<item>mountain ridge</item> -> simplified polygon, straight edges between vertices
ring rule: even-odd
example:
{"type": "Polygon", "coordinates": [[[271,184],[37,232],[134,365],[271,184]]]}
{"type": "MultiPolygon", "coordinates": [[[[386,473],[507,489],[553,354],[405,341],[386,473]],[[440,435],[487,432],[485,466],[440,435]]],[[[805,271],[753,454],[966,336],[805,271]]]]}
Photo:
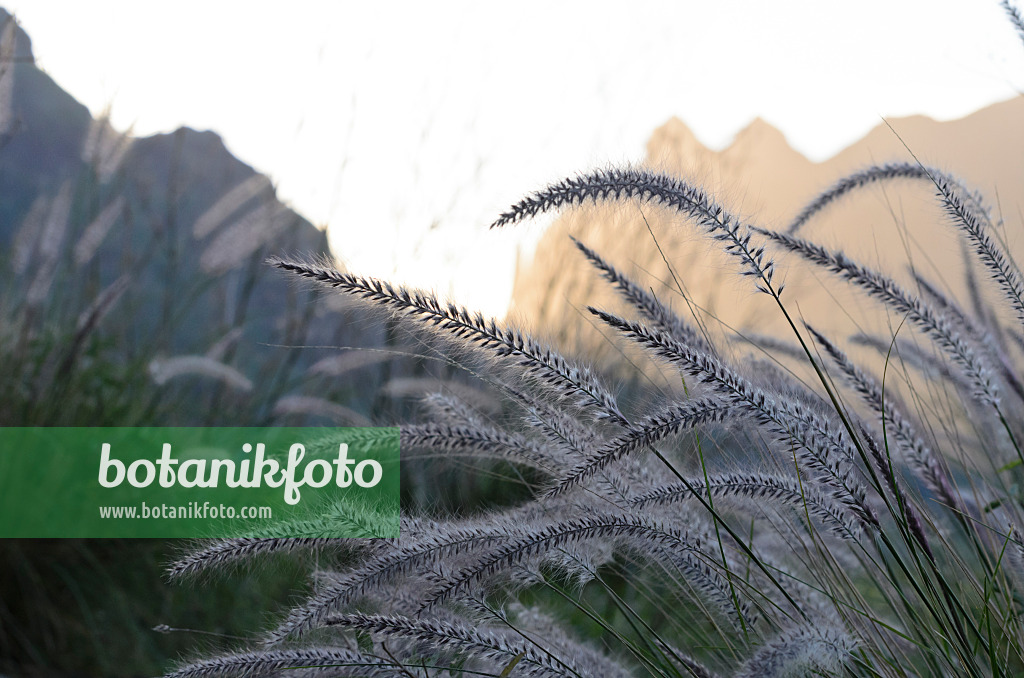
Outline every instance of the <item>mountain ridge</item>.
{"type": "MultiPolygon", "coordinates": [[[[105,119],[96,118],[34,63],[30,39],[9,13],[0,8],[0,55],[8,55],[0,71],[0,108],[9,124],[0,137],[0,260],[9,280],[0,299],[8,311],[0,352],[31,366],[25,351],[41,351],[41,383],[59,385],[72,365],[103,365],[108,374],[147,375],[168,359],[181,356],[222,362],[262,387],[251,391],[250,421],[290,415],[276,413],[274,395],[307,386],[300,376],[319,359],[333,353],[326,346],[381,346],[382,331],[351,320],[359,315],[307,287],[299,288],[264,262],[268,256],[319,255],[329,251],[326,234],[278,199],[272,181],[233,155],[217,132],[182,127],[169,133],[135,137],[115,131],[105,119]],[[87,347],[79,335],[83,318],[90,318],[87,347]],[[101,323],[95,309],[104,309],[101,323]]],[[[368,396],[343,383],[320,385],[318,397],[338,397],[364,412],[371,407],[368,396]]],[[[231,421],[231,411],[167,412],[168,421],[231,421]]],[[[216,381],[193,380],[179,388],[196,390],[190,402],[201,408],[199,394],[217,393],[216,381]]]]}
{"type": "MultiPolygon", "coordinates": [[[[827,159],[815,163],[791,147],[783,134],[762,119],[753,120],[720,152],[706,148],[680,119],[673,117],[653,131],[647,146],[646,168],[676,175],[707,190],[735,216],[768,228],[783,229],[805,204],[838,179],[867,165],[916,160],[958,176],[968,185],[984,194],[996,213],[1007,218],[1011,254],[1022,255],[1019,190],[1024,179],[1024,97],[1014,97],[955,120],[937,121],[922,115],[891,118],[827,159]]],[[[736,275],[736,263],[680,216],[630,200],[621,204],[574,208],[560,215],[545,232],[531,261],[524,261],[518,271],[510,317],[531,325],[567,352],[613,358],[618,349],[593,327],[583,308],[589,304],[627,311],[566,237],[572,234],[676,309],[688,313],[687,305],[700,306],[709,323],[773,333],[788,332],[775,312],[736,275]],[[689,299],[683,300],[673,279],[682,283],[689,299]],[[580,311],[566,314],[566,304],[580,311]],[[667,269],[662,252],[674,268],[667,269]]],[[[913,284],[907,270],[908,260],[940,282],[942,290],[963,298],[965,279],[962,244],[926,182],[905,180],[870,186],[828,207],[800,232],[804,237],[840,249],[857,260],[913,284]]],[[[826,274],[782,254],[776,256],[791,299],[797,299],[809,318],[820,312],[836,322],[836,332],[854,331],[846,318],[836,318],[835,309],[868,315],[871,306],[826,274]]]]}

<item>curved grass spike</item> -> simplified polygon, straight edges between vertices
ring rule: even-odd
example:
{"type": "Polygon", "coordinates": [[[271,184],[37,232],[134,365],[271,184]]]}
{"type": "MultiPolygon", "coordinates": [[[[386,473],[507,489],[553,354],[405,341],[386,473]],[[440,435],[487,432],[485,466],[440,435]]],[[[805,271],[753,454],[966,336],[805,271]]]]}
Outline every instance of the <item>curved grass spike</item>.
{"type": "MultiPolygon", "coordinates": [[[[557,408],[528,392],[507,388],[506,392],[525,412],[525,423],[531,429],[537,431],[547,443],[546,448],[559,456],[559,463],[554,464],[558,469],[580,462],[593,454],[593,449],[603,447],[609,438],[600,431],[582,426],[580,421],[570,413],[557,408]]],[[[619,506],[625,506],[631,493],[629,487],[634,478],[618,469],[610,473],[599,473],[598,481],[608,492],[607,497],[619,506]]]]}
{"type": "Polygon", "coordinates": [[[889,457],[881,451],[874,439],[866,430],[862,430],[862,438],[866,443],[876,470],[884,481],[886,487],[896,502],[896,509],[891,509],[898,519],[897,509],[901,514],[907,528],[929,559],[934,562],[935,556],[925,534],[920,518],[895,473],[889,457]]]}
{"type": "MultiPolygon", "coordinates": [[[[569,633],[565,623],[535,606],[528,607],[518,602],[512,602],[506,607],[499,609],[478,598],[470,597],[465,602],[468,608],[473,610],[484,619],[493,619],[498,623],[508,627],[529,641],[542,645],[546,650],[572,655],[576,665],[588,675],[612,678],[631,678],[634,674],[622,667],[605,653],[596,648],[582,642],[569,633]],[[515,617],[510,621],[509,613],[515,617]]],[[[611,630],[611,634],[618,638],[622,638],[621,634],[611,630]]],[[[555,595],[561,595],[561,589],[555,595]]],[[[509,676],[516,675],[510,671],[509,676]]]]}
{"type": "MultiPolygon", "coordinates": [[[[741,582],[735,573],[739,570],[734,562],[728,561],[726,553],[722,547],[717,548],[721,560],[705,553],[671,550],[647,540],[627,537],[623,541],[624,547],[645,556],[652,564],[656,564],[671,579],[676,579],[681,574],[689,591],[704,604],[710,604],[731,624],[734,630],[749,637],[762,618],[758,611],[748,601],[738,595],[738,588],[750,589],[749,581],[741,582]]],[[[700,537],[710,542],[711,533],[700,537]]]]}
{"type": "MultiPolygon", "coordinates": [[[[979,348],[989,354],[996,366],[1001,377],[1013,392],[1024,401],[1024,384],[1017,376],[1007,356],[997,328],[995,336],[986,328],[987,318],[981,318],[982,327],[977,327],[968,314],[955,302],[947,297],[931,283],[915,272],[914,274],[915,283],[941,314],[948,315],[979,348]]],[[[973,276],[969,276],[968,281],[972,302],[979,314],[983,314],[983,302],[979,292],[973,284],[973,276]]]]}
{"type": "Polygon", "coordinates": [[[387,638],[411,639],[432,645],[440,652],[453,651],[506,664],[516,657],[523,665],[520,670],[528,670],[531,675],[565,676],[567,672],[577,676],[585,675],[584,671],[573,665],[571,659],[564,660],[539,648],[535,643],[527,641],[511,632],[499,633],[495,629],[437,619],[361,613],[351,613],[329,618],[324,622],[325,626],[344,628],[379,634],[387,638]]]}
{"type": "Polygon", "coordinates": [[[790,223],[784,232],[794,234],[813,217],[832,203],[856,190],[872,184],[902,178],[921,179],[930,180],[931,176],[927,168],[915,163],[891,163],[870,167],[842,178],[810,201],[790,223]]]}
{"type": "Polygon", "coordinates": [[[1024,288],[1019,271],[1007,257],[1002,248],[993,240],[986,227],[988,220],[983,211],[979,214],[978,201],[963,196],[955,181],[944,175],[936,175],[933,180],[944,207],[951,219],[966,235],[980,261],[1000,287],[1016,313],[1019,320],[1024,324],[1024,288]],[[971,202],[976,204],[973,208],[971,202]]]}
{"type": "MultiPolygon", "coordinates": [[[[980,261],[1005,294],[1020,321],[1024,324],[1024,283],[1019,272],[989,233],[991,219],[981,196],[967,187],[958,179],[943,171],[916,163],[893,163],[870,167],[841,179],[812,200],[789,225],[785,232],[792,236],[809,220],[828,205],[854,190],[870,184],[901,178],[924,180],[933,185],[944,209],[951,219],[966,235],[980,261]]],[[[1013,14],[1017,11],[1007,5],[1003,5],[1013,14]]]]}
{"type": "Polygon", "coordinates": [[[975,391],[974,395],[984,403],[997,407],[1000,401],[998,387],[993,381],[991,368],[981,354],[973,349],[970,345],[950,324],[944,317],[902,288],[891,278],[854,262],[841,252],[837,252],[797,237],[762,229],[756,229],[781,247],[836,274],[864,290],[871,296],[902,315],[906,315],[909,321],[927,335],[959,365],[969,379],[975,391]]]}
{"type": "Polygon", "coordinates": [[[667,656],[673,659],[682,668],[687,672],[685,675],[692,676],[692,678],[718,678],[718,675],[696,660],[682,652],[677,648],[666,642],[662,639],[656,639],[657,644],[666,651],[667,656]]]}
{"type": "Polygon", "coordinates": [[[572,241],[594,267],[598,269],[604,278],[616,288],[624,300],[654,323],[656,327],[682,342],[708,352],[715,352],[706,338],[680,318],[670,309],[660,302],[652,293],[642,288],[620,272],[595,252],[575,238],[569,236],[572,241]]]}
{"type": "Polygon", "coordinates": [[[551,405],[532,393],[511,388],[506,388],[509,397],[524,410],[526,423],[532,430],[537,430],[548,443],[563,451],[566,457],[571,458],[586,456],[588,450],[598,445],[605,439],[600,432],[582,425],[580,421],[571,414],[551,405]]]}
{"type": "Polygon", "coordinates": [[[507,541],[512,533],[508,525],[491,526],[474,524],[459,524],[438,527],[413,544],[401,545],[370,560],[332,582],[303,605],[292,610],[284,621],[266,637],[265,642],[269,645],[278,643],[292,636],[299,636],[322,625],[325,619],[341,610],[347,604],[378,589],[404,574],[409,574],[419,567],[432,565],[444,559],[465,553],[480,543],[507,541]]]}
{"type": "Polygon", "coordinates": [[[558,478],[557,483],[549,492],[549,497],[564,492],[578,485],[619,459],[647,448],[669,435],[693,429],[701,425],[721,422],[728,416],[741,411],[737,405],[714,398],[703,398],[679,404],[634,426],[629,432],[587,456],[575,466],[558,478]]]}
{"type": "MultiPolygon", "coordinates": [[[[388,660],[343,648],[317,646],[313,647],[287,648],[228,653],[183,666],[166,674],[163,678],[257,678],[263,676],[281,676],[300,669],[331,669],[323,673],[335,676],[385,677],[392,678],[405,675],[402,666],[396,660],[388,660]]],[[[301,675],[311,675],[307,671],[301,675]]]]}
{"type": "Polygon", "coordinates": [[[610,539],[629,536],[642,538],[648,542],[670,548],[702,553],[700,540],[672,528],[658,524],[646,517],[611,513],[594,513],[583,517],[555,522],[515,535],[483,553],[470,564],[440,583],[426,598],[424,605],[425,609],[449,600],[458,592],[473,583],[494,575],[529,558],[560,547],[595,539],[610,539]]]}
{"type": "Polygon", "coordinates": [[[185,554],[170,565],[167,569],[167,576],[172,579],[180,579],[200,574],[209,570],[222,568],[251,559],[278,552],[311,551],[329,548],[336,548],[343,551],[365,548],[363,544],[352,540],[328,538],[261,538],[250,537],[222,539],[203,544],[185,554]]]}
{"type": "Polygon", "coordinates": [[[790,630],[762,647],[737,674],[734,678],[777,678],[801,676],[826,676],[839,675],[857,647],[857,642],[835,623],[818,626],[812,625],[790,630]]]}
{"type": "Polygon", "coordinates": [[[311,262],[289,261],[271,257],[269,264],[315,281],[320,284],[372,302],[391,311],[423,323],[450,338],[461,339],[469,345],[491,351],[495,356],[515,358],[525,373],[536,377],[560,390],[567,396],[582,396],[596,405],[600,414],[620,425],[628,425],[613,396],[601,385],[588,368],[574,365],[517,329],[500,327],[494,320],[486,320],[479,312],[471,313],[463,307],[442,302],[432,295],[377,280],[344,273],[330,267],[311,262]]]}
{"type": "Polygon", "coordinates": [[[426,418],[438,423],[455,426],[477,426],[482,424],[484,419],[479,412],[462,399],[452,394],[443,392],[432,392],[423,396],[422,404],[426,418]]]}
{"type": "Polygon", "coordinates": [[[911,466],[929,489],[937,494],[941,500],[958,512],[967,515],[963,502],[953,489],[948,472],[933,452],[923,441],[890,397],[885,398],[881,389],[873,379],[866,374],[826,337],[809,325],[804,325],[843,373],[849,383],[867,405],[882,418],[882,424],[886,431],[891,430],[898,447],[905,455],[911,466]]]}
{"type": "Polygon", "coordinates": [[[870,335],[865,333],[856,333],[848,339],[853,344],[869,348],[884,358],[894,350],[901,365],[918,371],[928,378],[941,378],[949,381],[957,392],[971,393],[974,388],[972,383],[963,373],[962,369],[944,360],[944,355],[930,350],[928,346],[921,347],[910,341],[899,341],[893,342],[891,338],[870,335]]]}
{"type": "Polygon", "coordinates": [[[471,426],[456,426],[426,423],[403,426],[401,430],[401,443],[403,454],[410,449],[424,449],[450,456],[461,456],[478,459],[499,459],[525,465],[547,474],[554,474],[557,461],[544,450],[519,435],[507,433],[482,424],[471,426]]]}
{"type": "Polygon", "coordinates": [[[665,505],[692,499],[694,491],[706,496],[710,493],[718,497],[737,497],[774,503],[801,511],[806,510],[840,538],[856,542],[863,532],[864,523],[833,498],[809,486],[803,485],[797,478],[763,473],[731,473],[709,476],[707,483],[703,477],[689,479],[687,485],[677,483],[660,487],[633,498],[632,505],[639,509],[652,505],[665,505]]]}
{"type": "Polygon", "coordinates": [[[772,292],[771,287],[774,274],[774,261],[765,257],[765,247],[751,243],[751,230],[717,203],[706,191],[670,175],[632,168],[612,168],[573,178],[565,179],[537,192],[514,205],[491,224],[491,228],[514,224],[542,213],[588,202],[620,201],[634,198],[662,205],[686,215],[707,231],[715,239],[724,243],[726,252],[741,260],[743,275],[758,278],[757,289],[774,297],[782,293],[781,285],[772,292]]]}
{"type": "Polygon", "coordinates": [[[934,183],[936,177],[942,177],[956,187],[958,193],[969,196],[969,200],[984,213],[987,222],[988,216],[984,208],[982,199],[953,177],[935,168],[918,163],[896,162],[879,165],[874,165],[841,178],[809,202],[784,230],[787,234],[793,235],[816,215],[834,202],[852,192],[873,184],[899,179],[915,179],[934,183]]]}

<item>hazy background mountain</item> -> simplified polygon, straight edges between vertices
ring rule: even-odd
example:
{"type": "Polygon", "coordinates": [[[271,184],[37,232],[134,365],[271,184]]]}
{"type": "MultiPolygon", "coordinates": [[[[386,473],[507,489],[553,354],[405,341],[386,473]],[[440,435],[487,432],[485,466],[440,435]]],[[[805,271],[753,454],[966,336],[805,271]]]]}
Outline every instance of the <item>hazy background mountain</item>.
{"type": "MultiPolygon", "coordinates": [[[[181,128],[171,133],[139,138],[113,130],[104,119],[96,119],[35,64],[30,37],[0,8],[0,263],[8,270],[3,307],[8,317],[4,348],[25,358],[29,353],[50,366],[49,376],[69,359],[59,355],[62,345],[73,345],[76,321],[107,292],[117,299],[91,336],[91,360],[100,359],[146,373],[158,361],[181,355],[209,356],[236,369],[260,390],[280,395],[303,387],[305,371],[321,359],[337,353],[323,346],[383,346],[386,332],[376,323],[363,322],[364,313],[302,287],[262,263],[268,255],[323,255],[329,250],[325,234],[278,200],[271,181],[231,154],[217,133],[181,128]]],[[[382,361],[374,356],[375,373],[361,373],[362,383],[317,388],[317,395],[333,397],[365,415],[373,400],[382,361]]],[[[246,422],[268,418],[275,402],[258,402],[249,398],[246,422]]],[[[237,419],[241,401],[225,403],[225,412],[203,414],[225,424],[237,419]]],[[[159,423],[191,423],[187,399],[159,423]]],[[[38,400],[40,374],[25,376],[25,398],[38,400]]],[[[194,388],[208,391],[221,386],[200,378],[194,388]]],[[[41,423],[20,420],[18,412],[7,412],[8,423],[41,423]]],[[[342,423],[320,415],[313,421],[342,423]]]]}
{"type": "MultiPolygon", "coordinates": [[[[846,174],[875,163],[915,160],[955,174],[986,197],[996,214],[1007,221],[1000,234],[1018,256],[1022,245],[1020,189],[1024,182],[1024,98],[1017,97],[955,121],[939,122],[920,116],[889,120],[832,158],[815,164],[790,147],[782,133],[758,118],[720,152],[703,147],[682,121],[673,118],[652,133],[645,165],[682,176],[709,189],[729,209],[758,225],[782,229],[821,191],[846,174]]],[[[513,316],[546,332],[568,351],[609,358],[619,355],[584,310],[587,304],[619,308],[617,300],[573,246],[567,235],[577,237],[689,318],[688,308],[659,251],[658,244],[700,315],[714,329],[717,319],[751,334],[786,336],[779,314],[766,296],[754,292],[749,280],[736,276],[736,265],[690,224],[655,207],[630,201],[621,204],[579,208],[561,215],[544,236],[534,258],[520,267],[515,287],[513,316]]],[[[862,263],[893,273],[913,289],[908,263],[966,304],[963,246],[942,213],[932,187],[921,181],[900,180],[870,187],[843,198],[799,231],[808,239],[839,248],[862,263]]],[[[878,307],[827,274],[778,255],[787,283],[786,295],[809,318],[824,319],[838,335],[864,330],[888,334],[900,323],[900,318],[879,318],[878,307]]]]}

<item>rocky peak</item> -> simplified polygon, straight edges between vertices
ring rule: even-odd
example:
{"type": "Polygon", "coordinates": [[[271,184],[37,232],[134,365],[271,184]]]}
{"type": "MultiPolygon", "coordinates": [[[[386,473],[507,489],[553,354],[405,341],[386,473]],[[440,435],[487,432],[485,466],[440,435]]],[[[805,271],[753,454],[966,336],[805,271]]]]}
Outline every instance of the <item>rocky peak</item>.
{"type": "Polygon", "coordinates": [[[774,157],[781,152],[789,155],[798,153],[789,144],[783,133],[762,118],[757,117],[744,128],[737,133],[728,148],[723,151],[723,155],[758,156],[774,157]]]}
{"type": "Polygon", "coordinates": [[[662,169],[673,171],[683,171],[704,165],[716,154],[702,144],[684,122],[677,117],[673,117],[654,131],[647,145],[647,161],[662,169]]]}
{"type": "MultiPolygon", "coordinates": [[[[16,25],[14,29],[15,48],[14,49],[14,59],[17,61],[23,61],[34,62],[31,40],[28,34],[22,29],[20,25],[16,25]]],[[[8,22],[16,20],[5,8],[0,8],[0,42],[8,35],[8,22]]],[[[0,51],[6,52],[6,49],[0,51]]]]}

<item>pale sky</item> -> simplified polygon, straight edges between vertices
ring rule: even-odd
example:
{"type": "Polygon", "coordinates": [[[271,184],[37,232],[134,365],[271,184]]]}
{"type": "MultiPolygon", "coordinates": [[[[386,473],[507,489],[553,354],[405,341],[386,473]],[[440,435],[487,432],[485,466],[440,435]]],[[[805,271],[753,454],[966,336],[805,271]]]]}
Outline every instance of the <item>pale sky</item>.
{"type": "Polygon", "coordinates": [[[333,249],[352,271],[434,289],[474,308],[500,315],[509,297],[517,246],[527,256],[542,227],[536,224],[505,235],[486,230],[491,220],[519,197],[555,179],[597,166],[641,160],[650,133],[673,115],[682,118],[704,144],[719,149],[757,115],[781,129],[793,146],[814,160],[826,159],[887,117],[921,114],[951,120],[1024,89],[1024,48],[995,0],[813,0],[666,2],[316,2],[77,0],[1,0],[33,38],[37,64],[96,114],[110,106],[114,126],[142,136],[186,126],[217,131],[235,155],[272,177],[283,200],[329,232],[333,249]]]}

